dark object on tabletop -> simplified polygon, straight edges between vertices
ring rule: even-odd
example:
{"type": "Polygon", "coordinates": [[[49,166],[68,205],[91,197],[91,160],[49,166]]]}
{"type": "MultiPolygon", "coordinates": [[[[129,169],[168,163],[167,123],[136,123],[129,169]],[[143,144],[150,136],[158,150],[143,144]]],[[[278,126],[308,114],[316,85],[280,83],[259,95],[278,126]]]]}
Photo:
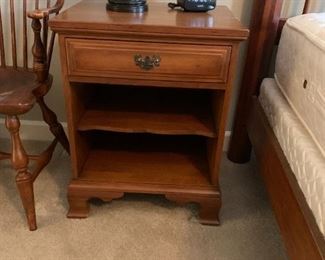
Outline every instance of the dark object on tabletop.
{"type": "Polygon", "coordinates": [[[215,9],[216,5],[216,0],[177,0],[177,3],[168,3],[168,6],[173,9],[177,7],[180,7],[184,9],[184,11],[195,12],[204,12],[209,11],[215,9]]]}
{"type": "MultiPolygon", "coordinates": [[[[43,168],[47,165],[50,160],[55,147],[58,141],[63,145],[65,149],[69,152],[69,143],[62,127],[57,120],[55,113],[49,109],[45,103],[43,98],[50,88],[52,84],[52,77],[49,73],[49,66],[51,59],[55,34],[53,32],[48,45],[48,19],[50,14],[57,14],[63,5],[64,0],[58,0],[54,6],[28,13],[28,16],[33,19],[32,26],[34,33],[34,43],[33,47],[34,63],[34,70],[28,67],[27,24],[27,13],[26,8],[27,0],[19,1],[10,0],[10,13],[12,58],[13,66],[8,66],[6,62],[5,42],[2,18],[0,4],[0,55],[1,59],[0,68],[0,113],[6,115],[5,124],[11,136],[12,146],[12,154],[0,152],[0,160],[7,159],[11,159],[13,167],[17,172],[16,181],[17,185],[26,214],[30,230],[37,230],[34,200],[33,183],[43,168]],[[55,139],[50,145],[42,154],[33,156],[27,155],[23,147],[19,134],[20,123],[18,116],[26,113],[33,107],[36,102],[39,105],[43,114],[44,121],[49,125],[51,132],[55,135],[55,139]],[[23,17],[23,66],[17,65],[15,6],[18,2],[22,3],[23,17]],[[36,163],[33,172],[29,172],[29,160],[34,160],[36,163]]],[[[38,9],[38,0],[36,0],[36,9],[38,9]]]]}
{"type": "Polygon", "coordinates": [[[107,6],[107,10],[121,12],[140,13],[146,12],[148,10],[148,6],[146,2],[146,0],[108,0],[107,6]]]}

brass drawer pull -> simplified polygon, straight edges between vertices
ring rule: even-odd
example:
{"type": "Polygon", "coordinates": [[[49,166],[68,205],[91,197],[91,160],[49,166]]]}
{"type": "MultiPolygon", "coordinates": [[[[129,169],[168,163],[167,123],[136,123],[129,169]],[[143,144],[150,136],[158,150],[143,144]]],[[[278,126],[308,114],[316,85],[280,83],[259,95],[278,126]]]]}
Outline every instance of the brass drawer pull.
{"type": "Polygon", "coordinates": [[[148,56],[142,57],[143,56],[139,54],[135,54],[137,55],[134,55],[134,60],[136,65],[140,67],[141,69],[146,70],[150,70],[154,68],[155,67],[159,67],[161,59],[159,55],[154,55],[151,57],[148,56]]]}

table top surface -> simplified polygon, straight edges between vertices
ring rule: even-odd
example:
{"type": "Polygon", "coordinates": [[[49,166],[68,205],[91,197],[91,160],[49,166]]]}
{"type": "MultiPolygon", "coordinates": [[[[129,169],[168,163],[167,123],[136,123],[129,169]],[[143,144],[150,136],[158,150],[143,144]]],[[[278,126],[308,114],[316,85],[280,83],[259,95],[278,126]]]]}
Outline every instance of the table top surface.
{"type": "Polygon", "coordinates": [[[185,12],[178,10],[172,10],[167,6],[167,2],[156,2],[148,1],[149,9],[147,13],[126,13],[107,11],[106,6],[107,0],[84,0],[79,3],[64,11],[50,21],[50,25],[53,30],[58,32],[67,30],[114,31],[122,31],[173,34],[180,33],[191,35],[203,35],[213,37],[227,37],[237,39],[245,39],[248,35],[248,29],[241,25],[241,23],[236,19],[228,8],[224,6],[217,6],[215,10],[201,13],[185,12]]]}

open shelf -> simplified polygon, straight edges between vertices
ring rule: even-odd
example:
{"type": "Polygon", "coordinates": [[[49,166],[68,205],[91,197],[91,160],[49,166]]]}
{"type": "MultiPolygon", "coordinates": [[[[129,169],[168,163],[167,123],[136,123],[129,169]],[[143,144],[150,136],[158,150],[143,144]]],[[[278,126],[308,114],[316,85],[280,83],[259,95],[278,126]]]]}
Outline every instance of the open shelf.
{"type": "Polygon", "coordinates": [[[82,171],[78,180],[86,180],[109,184],[114,184],[116,188],[122,185],[140,187],[154,185],[159,185],[161,189],[169,189],[172,187],[193,187],[202,188],[207,187],[211,188],[211,184],[209,178],[209,170],[206,152],[206,141],[204,137],[192,136],[171,136],[159,135],[137,134],[132,135],[119,133],[110,133],[98,131],[91,131],[87,135],[93,145],[90,149],[82,171]]]}
{"type": "Polygon", "coordinates": [[[216,133],[215,124],[213,119],[209,92],[205,90],[191,90],[147,88],[114,86],[116,87],[101,86],[96,88],[96,98],[92,98],[97,103],[89,103],[86,108],[84,113],[79,122],[77,128],[79,131],[100,130],[121,132],[128,133],[148,133],[172,135],[199,135],[209,137],[215,137],[216,133]]]}

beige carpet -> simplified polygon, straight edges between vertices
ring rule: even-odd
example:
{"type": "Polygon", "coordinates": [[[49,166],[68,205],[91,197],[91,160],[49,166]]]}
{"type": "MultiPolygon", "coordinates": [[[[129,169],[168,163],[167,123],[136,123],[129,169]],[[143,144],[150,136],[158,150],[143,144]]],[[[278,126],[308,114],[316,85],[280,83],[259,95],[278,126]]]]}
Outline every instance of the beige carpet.
{"type": "MultiPolygon", "coordinates": [[[[162,259],[177,260],[254,259],[258,260],[265,259],[275,260],[286,259],[280,235],[262,183],[252,165],[238,165],[231,163],[224,158],[221,177],[221,186],[223,193],[223,206],[221,214],[222,225],[218,227],[203,226],[197,223],[193,215],[197,212],[195,206],[179,207],[167,201],[160,197],[136,195],[129,195],[123,199],[108,203],[95,202],[91,206],[91,214],[88,219],[80,220],[72,220],[65,217],[67,210],[66,190],[70,173],[69,157],[58,147],[51,163],[43,172],[38,179],[35,186],[37,215],[38,219],[38,230],[34,232],[28,232],[24,215],[14,182],[14,174],[8,162],[1,162],[0,187],[0,259],[121,259],[158,260],[162,259]]],[[[38,151],[45,143],[30,142],[26,144],[29,151],[38,151]]],[[[1,147],[8,144],[2,141],[1,147]]]]}

